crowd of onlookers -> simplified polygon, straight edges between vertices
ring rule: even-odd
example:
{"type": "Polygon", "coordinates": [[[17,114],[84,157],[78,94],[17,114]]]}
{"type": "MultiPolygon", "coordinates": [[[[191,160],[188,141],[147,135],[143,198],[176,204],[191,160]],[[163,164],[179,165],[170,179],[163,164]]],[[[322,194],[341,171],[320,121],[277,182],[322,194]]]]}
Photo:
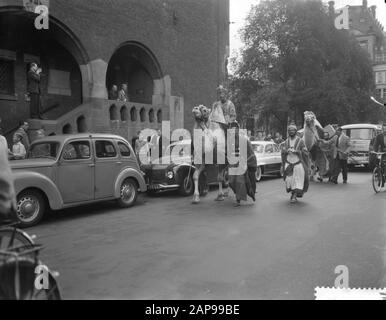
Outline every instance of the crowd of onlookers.
{"type": "MultiPolygon", "coordinates": [[[[27,151],[29,147],[31,142],[31,138],[28,133],[29,127],[29,123],[26,121],[20,121],[18,129],[14,133],[12,137],[12,144],[13,145],[9,146],[7,141],[3,134],[4,134],[1,125],[1,117],[0,120],[0,142],[5,149],[8,150],[8,158],[11,160],[18,160],[25,159],[27,155],[27,151]]],[[[44,127],[36,132],[35,140],[45,137],[45,132],[44,127]]]]}
{"type": "Polygon", "coordinates": [[[118,91],[118,86],[115,84],[112,85],[108,93],[109,100],[115,100],[125,102],[129,101],[128,90],[128,86],[125,82],[124,84],[121,84],[119,89],[118,91]]]}
{"type": "Polygon", "coordinates": [[[278,132],[276,132],[274,136],[270,134],[265,134],[264,132],[260,131],[259,130],[255,136],[252,135],[251,130],[248,130],[247,132],[249,140],[252,141],[265,141],[274,142],[279,145],[284,142],[284,140],[282,134],[278,132]]]}

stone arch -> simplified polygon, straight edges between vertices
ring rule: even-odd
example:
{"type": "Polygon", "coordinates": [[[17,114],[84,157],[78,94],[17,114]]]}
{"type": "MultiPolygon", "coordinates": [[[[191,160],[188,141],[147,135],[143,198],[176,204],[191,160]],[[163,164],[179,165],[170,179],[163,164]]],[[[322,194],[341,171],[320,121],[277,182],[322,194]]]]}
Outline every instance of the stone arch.
{"type": "Polygon", "coordinates": [[[162,123],[162,109],[159,109],[157,113],[157,121],[158,123],[162,123]]]}
{"type": "Polygon", "coordinates": [[[111,121],[119,120],[119,114],[117,106],[114,104],[110,106],[109,113],[109,117],[111,121]]]}
{"type": "Polygon", "coordinates": [[[132,122],[136,122],[138,117],[137,110],[137,109],[133,106],[130,111],[130,117],[132,122]]]}
{"type": "Polygon", "coordinates": [[[110,88],[114,84],[119,86],[123,83],[127,83],[129,100],[134,102],[150,104],[152,103],[153,95],[160,90],[159,83],[163,78],[161,67],[157,59],[150,49],[138,42],[133,41],[129,41],[120,45],[113,53],[108,64],[106,75],[106,88],[110,88]]]}
{"type": "Polygon", "coordinates": [[[86,120],[84,115],[82,115],[78,117],[76,123],[77,121],[77,131],[80,133],[84,133],[88,131],[87,126],[86,120]]]}
{"type": "Polygon", "coordinates": [[[152,123],[155,121],[155,117],[154,110],[151,108],[149,111],[149,117],[148,115],[149,119],[149,122],[152,123]]]}
{"type": "Polygon", "coordinates": [[[144,107],[142,109],[141,107],[140,114],[140,120],[141,122],[145,122],[146,120],[146,111],[144,107]]]}
{"type": "Polygon", "coordinates": [[[73,133],[73,129],[71,124],[68,123],[64,125],[62,129],[62,133],[65,134],[71,134],[73,133]]]}
{"type": "Polygon", "coordinates": [[[121,121],[127,121],[129,117],[128,112],[128,110],[126,106],[125,105],[121,107],[120,112],[121,121]]]}

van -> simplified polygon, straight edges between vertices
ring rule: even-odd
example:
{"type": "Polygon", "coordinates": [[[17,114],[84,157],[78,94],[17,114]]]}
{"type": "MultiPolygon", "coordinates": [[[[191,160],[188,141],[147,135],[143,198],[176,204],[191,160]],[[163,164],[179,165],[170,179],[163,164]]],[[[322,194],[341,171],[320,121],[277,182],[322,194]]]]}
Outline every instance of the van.
{"type": "Polygon", "coordinates": [[[351,147],[350,151],[352,155],[348,160],[348,164],[351,166],[361,165],[362,166],[368,167],[370,162],[369,159],[369,155],[372,150],[372,144],[375,138],[378,133],[378,131],[382,129],[380,125],[368,124],[351,124],[349,125],[342,126],[343,133],[348,136],[351,140],[351,147]]]}

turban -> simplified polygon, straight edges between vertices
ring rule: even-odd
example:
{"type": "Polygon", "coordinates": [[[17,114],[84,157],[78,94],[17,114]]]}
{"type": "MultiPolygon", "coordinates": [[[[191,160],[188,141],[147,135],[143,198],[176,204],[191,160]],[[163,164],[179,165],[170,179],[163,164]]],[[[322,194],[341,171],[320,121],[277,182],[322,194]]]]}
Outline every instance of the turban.
{"type": "Polygon", "coordinates": [[[294,124],[290,124],[287,129],[289,130],[287,131],[292,130],[296,130],[297,132],[297,126],[294,124]]]}
{"type": "Polygon", "coordinates": [[[217,92],[222,93],[222,92],[227,93],[228,91],[224,86],[220,85],[217,89],[217,92]]]}

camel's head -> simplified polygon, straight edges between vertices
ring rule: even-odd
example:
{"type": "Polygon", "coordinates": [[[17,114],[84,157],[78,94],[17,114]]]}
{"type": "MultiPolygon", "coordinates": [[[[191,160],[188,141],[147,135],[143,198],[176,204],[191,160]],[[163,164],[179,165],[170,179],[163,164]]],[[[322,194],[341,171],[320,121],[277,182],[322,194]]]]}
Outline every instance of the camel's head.
{"type": "Polygon", "coordinates": [[[211,112],[211,109],[203,105],[198,105],[200,106],[195,106],[192,111],[193,115],[196,120],[204,120],[204,121],[208,120],[211,112]]]}
{"type": "Polygon", "coordinates": [[[305,111],[304,114],[304,118],[306,126],[312,127],[315,123],[316,118],[315,114],[311,111],[305,111]]]}

